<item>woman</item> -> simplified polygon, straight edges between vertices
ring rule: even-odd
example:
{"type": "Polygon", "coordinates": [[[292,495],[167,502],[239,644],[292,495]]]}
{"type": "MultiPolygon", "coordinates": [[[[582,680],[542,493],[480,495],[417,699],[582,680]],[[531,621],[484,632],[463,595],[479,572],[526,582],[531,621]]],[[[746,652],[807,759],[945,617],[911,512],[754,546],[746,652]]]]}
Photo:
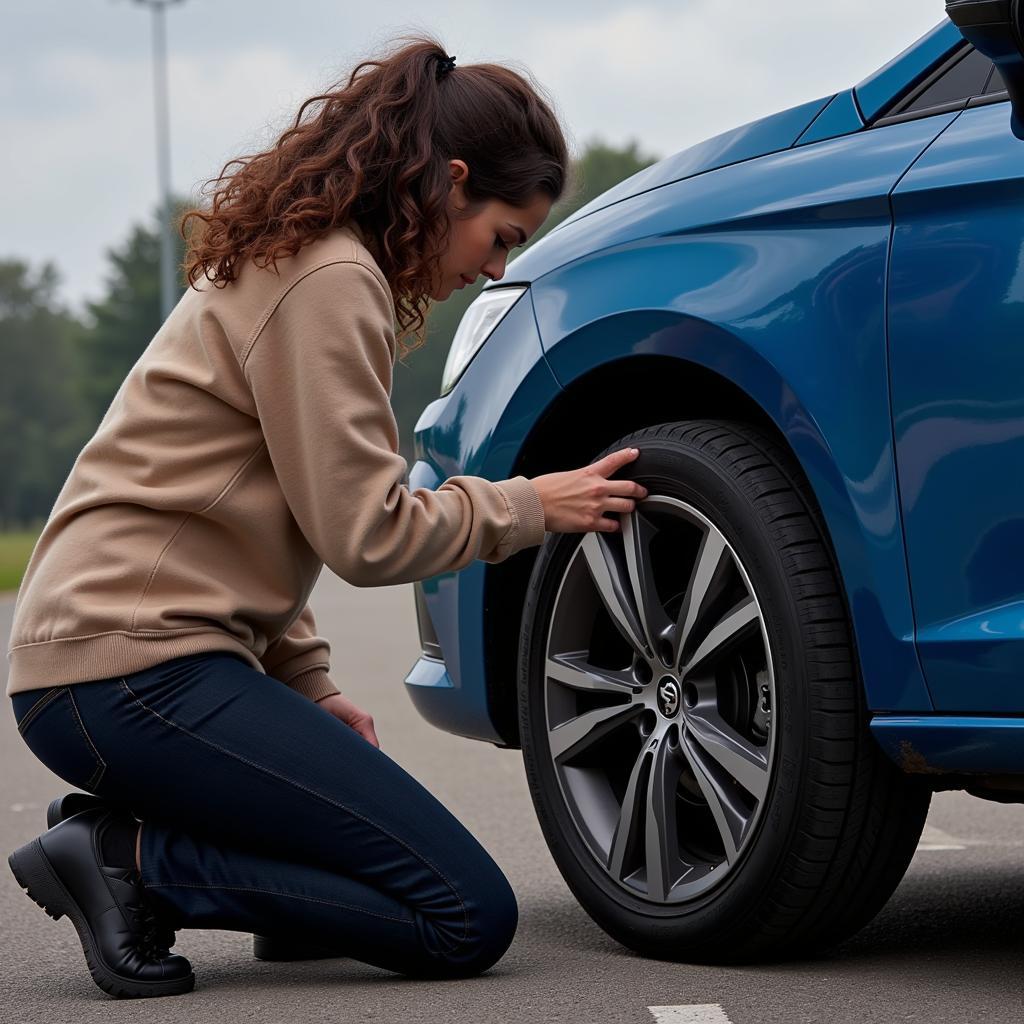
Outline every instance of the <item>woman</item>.
{"type": "Polygon", "coordinates": [[[508,252],[534,235],[565,188],[567,147],[551,109],[519,74],[490,63],[458,68],[435,39],[418,37],[380,60],[360,63],[344,86],[308,100],[271,150],[227,164],[209,207],[188,212],[188,289],[125,379],[69,475],[33,552],[15,605],[8,688],[21,736],[43,764],[84,792],[53,801],[46,831],[8,857],[17,881],[52,916],[72,919],[96,984],[117,997],[189,992],[196,981],[188,959],[170,952],[178,927],[255,931],[257,955],[269,960],[344,955],[408,975],[446,978],[482,972],[504,954],[517,926],[517,904],[507,879],[480,844],[428,791],[379,750],[371,716],[339,693],[307,599],[324,565],[357,586],[391,585],[458,570],[477,558],[495,563],[557,531],[618,530],[605,511],[629,511],[643,490],[631,481],[606,479],[635,455],[625,450],[580,470],[499,481],[464,475],[410,493],[389,398],[397,332],[424,326],[421,306],[478,277],[502,278],[508,252]]]}

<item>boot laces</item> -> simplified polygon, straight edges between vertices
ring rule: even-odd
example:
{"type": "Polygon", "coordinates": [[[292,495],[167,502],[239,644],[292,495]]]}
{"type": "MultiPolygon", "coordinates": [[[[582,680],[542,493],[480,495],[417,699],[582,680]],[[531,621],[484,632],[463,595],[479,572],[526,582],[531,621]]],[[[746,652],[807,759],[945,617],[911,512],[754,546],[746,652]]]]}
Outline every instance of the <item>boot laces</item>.
{"type": "Polygon", "coordinates": [[[155,959],[169,954],[169,950],[164,949],[159,943],[165,936],[164,923],[144,893],[141,876],[137,870],[132,868],[127,878],[135,885],[138,896],[136,900],[126,905],[132,914],[134,926],[142,932],[137,941],[139,949],[155,959]]]}

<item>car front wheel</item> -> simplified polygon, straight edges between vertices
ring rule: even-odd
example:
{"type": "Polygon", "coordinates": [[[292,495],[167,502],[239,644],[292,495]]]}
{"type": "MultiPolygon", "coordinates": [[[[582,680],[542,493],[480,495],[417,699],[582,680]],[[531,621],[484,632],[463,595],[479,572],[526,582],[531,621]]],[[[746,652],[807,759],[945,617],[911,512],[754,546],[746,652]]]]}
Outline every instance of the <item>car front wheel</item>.
{"type": "Polygon", "coordinates": [[[642,451],[624,473],[649,489],[631,513],[617,514],[619,531],[549,535],[534,564],[525,607],[518,676],[520,727],[528,783],[545,840],[567,884],[590,916],[616,940],[652,958],[723,962],[761,959],[828,946],[847,937],[876,915],[907,869],[924,824],[931,791],[893,765],[871,738],[849,618],[823,521],[802,471],[791,454],[764,431],[740,422],[703,420],[660,424],[621,438],[598,457],[632,444],[642,451]]]}

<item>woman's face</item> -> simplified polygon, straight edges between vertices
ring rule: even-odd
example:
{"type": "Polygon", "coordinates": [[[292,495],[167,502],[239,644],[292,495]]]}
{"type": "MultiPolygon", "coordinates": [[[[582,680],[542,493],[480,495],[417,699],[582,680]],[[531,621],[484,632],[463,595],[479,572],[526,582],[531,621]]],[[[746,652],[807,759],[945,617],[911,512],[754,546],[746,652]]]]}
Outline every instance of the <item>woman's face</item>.
{"type": "Polygon", "coordinates": [[[448,298],[454,290],[476,281],[481,274],[492,280],[503,278],[509,253],[531,238],[546,218],[552,206],[551,198],[540,192],[527,207],[516,207],[496,199],[490,199],[473,208],[469,207],[463,186],[470,171],[463,160],[454,159],[449,162],[452,180],[448,203],[450,230],[447,250],[441,256],[435,282],[430,293],[431,299],[442,300],[448,298]]]}

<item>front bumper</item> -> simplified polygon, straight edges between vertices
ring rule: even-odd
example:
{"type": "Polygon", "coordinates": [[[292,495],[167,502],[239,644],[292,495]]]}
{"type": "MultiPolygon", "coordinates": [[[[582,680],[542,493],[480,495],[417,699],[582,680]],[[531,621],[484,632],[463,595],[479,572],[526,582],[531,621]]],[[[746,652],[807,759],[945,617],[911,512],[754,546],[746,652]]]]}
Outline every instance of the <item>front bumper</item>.
{"type": "MultiPolygon", "coordinates": [[[[413,431],[417,459],[409,471],[408,489],[436,489],[449,476],[469,474],[495,480],[530,474],[520,455],[532,427],[560,389],[544,358],[529,291],[511,308],[475,356],[454,389],[425,408],[413,431]]],[[[477,559],[458,572],[440,574],[413,584],[422,654],[403,679],[415,707],[428,722],[447,732],[499,744],[503,742],[492,718],[485,633],[487,572],[494,567],[477,559]]],[[[510,557],[533,557],[529,549],[510,557]]]]}

